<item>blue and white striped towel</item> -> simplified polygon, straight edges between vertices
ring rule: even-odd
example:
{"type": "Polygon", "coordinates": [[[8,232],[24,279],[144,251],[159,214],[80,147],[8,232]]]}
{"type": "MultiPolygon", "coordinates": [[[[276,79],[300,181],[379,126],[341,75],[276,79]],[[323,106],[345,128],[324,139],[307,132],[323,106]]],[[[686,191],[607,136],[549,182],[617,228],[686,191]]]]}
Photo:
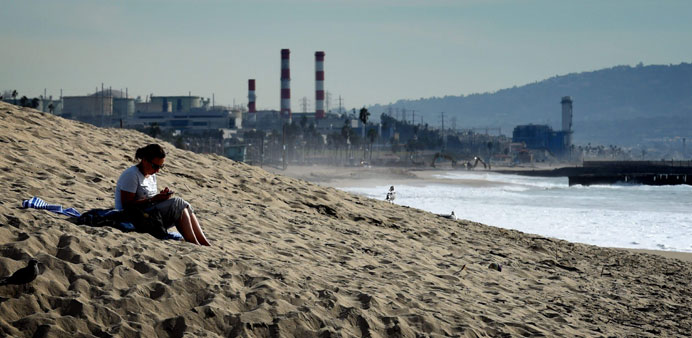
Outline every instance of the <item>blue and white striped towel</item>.
{"type": "Polygon", "coordinates": [[[64,208],[60,205],[49,204],[43,200],[37,197],[34,197],[28,200],[25,200],[21,203],[23,208],[27,208],[44,209],[52,212],[69,216],[78,217],[82,215],[75,209],[73,208],[62,209],[64,208]]]}

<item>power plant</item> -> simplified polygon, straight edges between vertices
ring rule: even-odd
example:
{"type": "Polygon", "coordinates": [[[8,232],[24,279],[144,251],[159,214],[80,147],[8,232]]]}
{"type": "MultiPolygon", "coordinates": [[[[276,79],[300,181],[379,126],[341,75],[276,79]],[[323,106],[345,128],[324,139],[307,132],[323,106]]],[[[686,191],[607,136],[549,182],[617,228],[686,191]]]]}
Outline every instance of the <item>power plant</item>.
{"type": "Polygon", "coordinates": [[[561,101],[562,113],[562,130],[554,131],[549,125],[538,125],[530,124],[517,126],[513,131],[512,143],[524,143],[528,149],[548,151],[552,156],[564,158],[569,156],[571,147],[572,123],[573,112],[572,107],[573,102],[570,96],[564,96],[561,101]]]}

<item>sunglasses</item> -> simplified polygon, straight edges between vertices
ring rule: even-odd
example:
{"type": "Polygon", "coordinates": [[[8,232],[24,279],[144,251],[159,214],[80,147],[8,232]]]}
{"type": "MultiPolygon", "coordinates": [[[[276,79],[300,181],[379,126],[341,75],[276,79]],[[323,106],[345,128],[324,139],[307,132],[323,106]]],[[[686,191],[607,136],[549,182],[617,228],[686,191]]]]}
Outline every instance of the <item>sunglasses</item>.
{"type": "Polygon", "coordinates": [[[154,170],[159,170],[164,168],[165,164],[159,165],[156,164],[151,161],[149,161],[151,165],[154,170]]]}

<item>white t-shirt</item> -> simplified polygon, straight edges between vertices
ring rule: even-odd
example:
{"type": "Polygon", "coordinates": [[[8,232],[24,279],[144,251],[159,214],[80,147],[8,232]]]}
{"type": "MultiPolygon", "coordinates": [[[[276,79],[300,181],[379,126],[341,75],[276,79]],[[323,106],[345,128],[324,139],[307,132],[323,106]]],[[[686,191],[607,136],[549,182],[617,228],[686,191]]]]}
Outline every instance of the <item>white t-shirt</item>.
{"type": "Polygon", "coordinates": [[[152,174],[145,178],[136,165],[127,169],[122,173],[117,182],[115,192],[115,208],[121,210],[123,209],[121,198],[121,191],[135,193],[135,200],[152,197],[158,194],[157,187],[156,175],[152,174]]]}

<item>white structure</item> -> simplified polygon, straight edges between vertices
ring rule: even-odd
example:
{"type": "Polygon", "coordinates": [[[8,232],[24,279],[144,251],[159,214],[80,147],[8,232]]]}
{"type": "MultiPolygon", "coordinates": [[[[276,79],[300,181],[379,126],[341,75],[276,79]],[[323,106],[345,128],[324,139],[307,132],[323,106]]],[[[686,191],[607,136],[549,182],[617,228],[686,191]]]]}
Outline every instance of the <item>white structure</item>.
{"type": "Polygon", "coordinates": [[[127,127],[142,128],[150,126],[155,122],[160,128],[165,129],[185,131],[201,131],[213,129],[238,129],[242,128],[242,112],[223,109],[217,107],[213,109],[194,108],[187,112],[171,112],[167,111],[163,112],[137,112],[132,117],[127,120],[127,127]]]}

